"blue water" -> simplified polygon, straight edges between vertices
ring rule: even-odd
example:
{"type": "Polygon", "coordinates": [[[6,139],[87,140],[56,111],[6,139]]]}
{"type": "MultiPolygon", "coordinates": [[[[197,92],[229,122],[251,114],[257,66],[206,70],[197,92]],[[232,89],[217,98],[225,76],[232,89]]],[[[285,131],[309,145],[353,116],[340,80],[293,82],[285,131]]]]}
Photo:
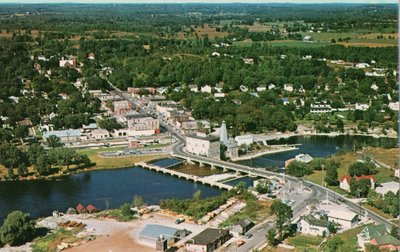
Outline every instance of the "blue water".
{"type": "Polygon", "coordinates": [[[178,159],[170,158],[164,158],[166,159],[162,159],[152,162],[149,163],[159,167],[170,167],[183,163],[183,161],[178,159]]]}
{"type": "Polygon", "coordinates": [[[0,182],[0,224],[5,217],[10,212],[17,209],[30,213],[32,217],[39,217],[51,215],[52,211],[56,209],[64,212],[70,207],[74,207],[79,203],[86,205],[91,204],[95,205],[98,209],[115,208],[126,202],[131,202],[135,194],[140,195],[144,198],[145,202],[151,204],[158,203],[160,199],[175,197],[180,198],[190,198],[196,190],[202,190],[202,197],[209,197],[221,194],[221,190],[204,185],[195,183],[153,171],[146,170],[141,168],[128,168],[124,169],[107,170],[82,173],[70,176],[60,180],[43,180],[0,182]]]}
{"type": "MultiPolygon", "coordinates": [[[[283,167],[285,161],[293,158],[300,153],[308,154],[315,158],[316,157],[325,157],[330,156],[341,150],[351,150],[355,142],[367,144],[377,140],[371,137],[361,136],[337,136],[333,137],[321,136],[301,136],[297,137],[293,137],[278,140],[268,141],[268,144],[301,144],[297,150],[290,151],[266,155],[249,160],[239,162],[239,163],[255,167],[283,167]]],[[[396,141],[396,139],[386,139],[389,141],[396,141]]]]}
{"type": "Polygon", "coordinates": [[[247,188],[251,186],[253,186],[253,181],[257,179],[258,178],[246,177],[242,177],[244,178],[240,178],[235,180],[230,181],[224,184],[232,185],[230,186],[235,186],[240,182],[244,182],[246,187],[247,188]]]}

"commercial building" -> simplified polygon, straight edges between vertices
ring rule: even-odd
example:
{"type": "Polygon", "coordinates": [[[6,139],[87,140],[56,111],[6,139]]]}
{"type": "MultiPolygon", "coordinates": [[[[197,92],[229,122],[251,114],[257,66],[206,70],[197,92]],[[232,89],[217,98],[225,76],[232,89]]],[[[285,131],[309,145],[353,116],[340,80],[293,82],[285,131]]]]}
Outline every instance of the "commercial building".
{"type": "Polygon", "coordinates": [[[159,133],[160,127],[159,119],[156,119],[150,116],[145,115],[141,114],[134,114],[136,115],[131,115],[127,116],[127,120],[128,128],[132,130],[141,131],[153,130],[155,133],[159,133]]]}
{"type": "Polygon", "coordinates": [[[160,239],[161,238],[162,240],[166,240],[167,244],[171,244],[180,240],[188,235],[189,231],[185,230],[181,230],[169,227],[156,224],[148,224],[143,228],[139,234],[139,239],[143,242],[154,245],[156,245],[156,241],[160,239]]]}
{"type": "Polygon", "coordinates": [[[192,238],[192,239],[185,243],[185,250],[189,252],[213,252],[230,239],[230,235],[228,230],[223,229],[209,228],[208,228],[203,231],[197,235],[192,238]]]}
{"type": "Polygon", "coordinates": [[[82,134],[80,130],[58,130],[54,131],[49,131],[43,132],[43,137],[46,141],[50,136],[54,136],[59,137],[62,142],[75,142],[81,140],[82,136],[82,134]]]}
{"type": "Polygon", "coordinates": [[[211,136],[204,133],[199,132],[195,135],[187,136],[186,139],[186,150],[190,153],[201,156],[203,156],[216,159],[220,159],[220,141],[218,137],[211,136]]]}
{"type": "Polygon", "coordinates": [[[117,115],[122,115],[131,110],[132,109],[132,105],[129,101],[125,101],[125,100],[123,101],[117,101],[113,102],[114,113],[117,115]]]}

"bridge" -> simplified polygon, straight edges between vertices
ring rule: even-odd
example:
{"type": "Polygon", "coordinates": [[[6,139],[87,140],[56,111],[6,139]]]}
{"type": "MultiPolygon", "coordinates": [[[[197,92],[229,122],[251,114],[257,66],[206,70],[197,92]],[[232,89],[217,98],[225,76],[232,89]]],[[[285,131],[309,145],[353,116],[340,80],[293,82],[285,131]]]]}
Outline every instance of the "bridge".
{"type": "Polygon", "coordinates": [[[209,185],[213,187],[216,187],[220,189],[230,190],[234,187],[229,185],[207,179],[206,177],[204,178],[189,174],[182,173],[177,171],[161,167],[143,162],[138,163],[134,164],[143,168],[155,171],[165,173],[163,174],[168,174],[172,176],[175,176],[179,178],[182,178],[196,182],[209,185]]]}

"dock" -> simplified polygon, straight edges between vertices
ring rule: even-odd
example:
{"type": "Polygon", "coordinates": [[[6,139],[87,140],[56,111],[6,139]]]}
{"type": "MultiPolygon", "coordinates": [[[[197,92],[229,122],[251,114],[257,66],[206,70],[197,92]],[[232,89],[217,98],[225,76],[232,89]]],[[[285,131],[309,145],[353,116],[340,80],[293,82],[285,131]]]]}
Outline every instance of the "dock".
{"type": "Polygon", "coordinates": [[[164,174],[168,174],[172,176],[175,176],[179,178],[184,178],[184,179],[192,181],[197,182],[221,189],[230,190],[234,187],[223,183],[217,182],[211,180],[206,177],[199,177],[194,175],[183,173],[173,170],[161,167],[143,162],[141,162],[134,165],[139,166],[145,169],[151,170],[164,173],[164,174]]]}

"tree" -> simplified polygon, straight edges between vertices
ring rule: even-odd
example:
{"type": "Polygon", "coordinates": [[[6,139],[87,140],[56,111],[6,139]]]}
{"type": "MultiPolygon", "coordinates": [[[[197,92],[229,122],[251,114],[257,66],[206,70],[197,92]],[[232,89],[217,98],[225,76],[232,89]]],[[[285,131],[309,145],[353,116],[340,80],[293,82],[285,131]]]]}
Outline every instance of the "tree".
{"type": "Polygon", "coordinates": [[[371,162],[371,161],[367,160],[364,162],[356,162],[351,165],[350,166],[348,170],[349,171],[349,175],[353,177],[354,176],[371,175],[375,173],[376,166],[371,162]]]}
{"type": "Polygon", "coordinates": [[[276,229],[272,228],[268,230],[265,236],[266,239],[268,244],[272,247],[274,247],[278,244],[278,240],[276,238],[276,229]]]}
{"type": "Polygon", "coordinates": [[[192,199],[195,201],[200,201],[201,199],[201,190],[197,190],[193,195],[192,199]]]}
{"type": "Polygon", "coordinates": [[[21,126],[17,126],[14,130],[14,133],[15,137],[21,139],[21,143],[23,140],[23,139],[27,137],[29,133],[28,128],[28,126],[24,125],[19,125],[21,126]]]}
{"type": "Polygon", "coordinates": [[[342,120],[341,119],[337,119],[336,124],[337,129],[341,132],[344,132],[344,124],[342,120]]]}
{"type": "Polygon", "coordinates": [[[269,192],[269,182],[267,181],[262,181],[258,183],[255,189],[256,189],[256,191],[260,193],[265,194],[269,192]]]}
{"type": "Polygon", "coordinates": [[[136,195],[135,193],[133,200],[132,205],[135,207],[139,208],[143,206],[144,205],[144,201],[142,197],[140,195],[136,195]]]}
{"type": "Polygon", "coordinates": [[[352,178],[350,181],[350,193],[355,196],[358,197],[367,197],[371,184],[370,179],[358,179],[352,178]]]}
{"type": "Polygon", "coordinates": [[[312,170],[304,163],[297,161],[293,161],[287,166],[286,170],[288,174],[298,177],[303,177],[304,175],[308,175],[312,173],[312,170]]]}
{"type": "Polygon", "coordinates": [[[35,169],[38,174],[41,175],[47,174],[50,170],[50,163],[48,158],[46,154],[42,154],[37,158],[35,163],[34,166],[35,169]]]}
{"type": "Polygon", "coordinates": [[[98,123],[99,127],[107,130],[108,131],[112,131],[116,129],[120,129],[123,127],[117,122],[116,118],[105,118],[105,119],[98,121],[98,123]]]}
{"type": "Polygon", "coordinates": [[[271,212],[275,215],[277,216],[276,222],[276,226],[278,230],[280,239],[284,238],[283,237],[284,228],[290,221],[292,217],[292,211],[291,207],[286,204],[285,204],[279,200],[274,200],[272,204],[271,205],[271,212]]]}
{"type": "Polygon", "coordinates": [[[337,228],[334,222],[328,222],[327,230],[328,230],[330,234],[335,234],[337,232],[337,228]]]}
{"type": "Polygon", "coordinates": [[[133,215],[131,209],[131,205],[127,203],[123,204],[120,208],[122,217],[125,219],[129,219],[133,217],[133,215]]]}
{"type": "Polygon", "coordinates": [[[35,230],[34,226],[34,222],[30,219],[29,215],[18,210],[17,210],[8,214],[8,215],[0,229],[0,238],[2,243],[6,244],[15,245],[19,245],[23,244],[33,238],[33,234],[35,230]]]}
{"type": "Polygon", "coordinates": [[[50,148],[54,148],[61,147],[64,145],[61,141],[61,140],[58,136],[52,135],[50,135],[47,139],[47,144],[50,148]]]}
{"type": "Polygon", "coordinates": [[[338,176],[337,167],[333,165],[327,165],[326,168],[326,173],[325,182],[328,184],[326,185],[333,186],[338,185],[338,176]]]}

